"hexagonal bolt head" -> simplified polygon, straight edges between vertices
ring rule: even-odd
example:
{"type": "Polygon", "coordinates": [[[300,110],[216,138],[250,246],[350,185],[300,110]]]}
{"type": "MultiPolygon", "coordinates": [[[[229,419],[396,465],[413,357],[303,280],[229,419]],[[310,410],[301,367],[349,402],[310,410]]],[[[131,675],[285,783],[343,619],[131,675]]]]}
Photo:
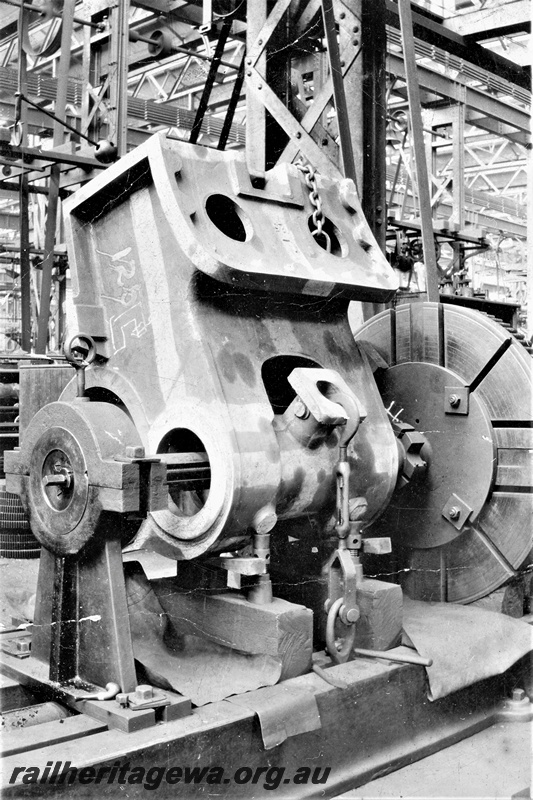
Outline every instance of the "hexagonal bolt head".
{"type": "Polygon", "coordinates": [[[128,694],[124,693],[120,693],[116,695],[115,699],[116,701],[119,705],[120,706],[124,708],[128,706],[128,694]]]}
{"type": "Polygon", "coordinates": [[[135,698],[137,701],[144,702],[151,700],[153,697],[153,690],[152,686],[148,685],[137,685],[135,692],[135,698]]]}
{"type": "Polygon", "coordinates": [[[141,446],[126,446],[125,450],[125,454],[127,458],[134,458],[132,459],[141,458],[145,458],[145,448],[141,446]]]}
{"type": "Polygon", "coordinates": [[[524,689],[520,688],[515,688],[512,693],[512,700],[516,702],[522,702],[525,698],[526,700],[526,694],[524,689]]]}
{"type": "Polygon", "coordinates": [[[21,639],[17,641],[16,646],[17,652],[22,653],[26,653],[31,651],[31,640],[25,640],[21,639]]]}

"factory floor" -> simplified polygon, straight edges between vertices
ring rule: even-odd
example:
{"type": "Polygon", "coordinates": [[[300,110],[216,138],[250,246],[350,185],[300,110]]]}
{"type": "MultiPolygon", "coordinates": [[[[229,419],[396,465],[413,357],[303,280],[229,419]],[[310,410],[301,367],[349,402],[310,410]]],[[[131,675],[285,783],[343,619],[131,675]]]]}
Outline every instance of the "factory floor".
{"type": "MultiPolygon", "coordinates": [[[[403,800],[418,798],[441,800],[502,800],[506,798],[531,798],[533,783],[533,722],[516,722],[495,725],[465,740],[366,785],[343,793],[334,800],[372,800],[376,799],[403,800]]],[[[0,559],[0,626],[9,627],[12,616],[24,616],[36,588],[39,560],[0,559]]],[[[161,577],[161,571],[168,575],[175,574],[175,563],[155,558],[142,561],[149,578],[153,568],[161,577]]]]}

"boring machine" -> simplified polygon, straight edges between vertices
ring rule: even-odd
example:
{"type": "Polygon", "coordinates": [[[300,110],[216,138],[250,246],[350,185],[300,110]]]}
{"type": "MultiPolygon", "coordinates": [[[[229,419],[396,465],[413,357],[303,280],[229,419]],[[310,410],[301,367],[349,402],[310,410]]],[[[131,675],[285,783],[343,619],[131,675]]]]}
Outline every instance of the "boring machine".
{"type": "MultiPolygon", "coordinates": [[[[376,720],[385,715],[386,669],[422,671],[402,647],[395,669],[391,665],[401,637],[402,592],[417,600],[469,603],[496,591],[521,570],[531,551],[531,358],[504,328],[480,313],[451,305],[417,302],[385,308],[353,334],[347,318],[350,301],[385,304],[394,299],[398,282],[364,218],[354,182],[331,180],[304,161],[276,165],[261,185],[250,179],[242,152],[207,149],[157,134],[77,191],[64,205],[75,309],[64,354],[72,365],[21,369],[21,448],[6,454],[7,490],[20,494],[43,549],[31,643],[10,673],[113,726],[139,736],[157,721],[176,727],[195,705],[196,726],[216,706],[225,726],[244,725],[253,707],[260,716],[264,746],[280,746],[299,717],[290,704],[310,698],[305,680],[319,681],[345,705],[301,714],[306,753],[329,716],[337,719],[332,753],[321,739],[321,751],[334,760],[347,751],[344,712],[352,690],[367,701],[364,748],[381,747],[391,765],[390,742],[376,720]],[[258,692],[271,693],[285,686],[285,713],[268,722],[268,714],[241,699],[258,692]],[[152,551],[177,563],[173,576],[149,580],[140,555],[152,551]],[[218,706],[233,696],[233,717],[226,719],[218,706]],[[351,668],[364,684],[345,682],[351,668]],[[235,654],[235,662],[224,660],[224,649],[235,654]],[[282,718],[285,735],[275,737],[282,718]]],[[[127,752],[149,752],[155,741],[128,739],[127,752]]],[[[420,726],[430,738],[434,720],[425,705],[420,726]]],[[[463,702],[482,707],[479,693],[463,702]]]]}

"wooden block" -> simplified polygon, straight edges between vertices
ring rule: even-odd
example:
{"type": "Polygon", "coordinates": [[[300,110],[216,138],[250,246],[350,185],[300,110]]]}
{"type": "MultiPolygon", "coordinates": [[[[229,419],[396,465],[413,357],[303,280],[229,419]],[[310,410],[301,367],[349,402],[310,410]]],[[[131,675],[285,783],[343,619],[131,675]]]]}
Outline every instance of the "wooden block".
{"type": "Polygon", "coordinates": [[[361,615],[356,625],[356,647],[374,650],[386,650],[396,646],[400,643],[402,627],[403,596],[400,585],[364,578],[357,592],[357,600],[361,615]]]}
{"type": "Polygon", "coordinates": [[[269,604],[259,605],[249,603],[242,595],[228,594],[207,595],[201,591],[184,593],[174,579],[164,579],[150,582],[161,604],[178,634],[191,634],[204,637],[219,644],[247,653],[272,655],[280,658],[282,663],[281,680],[302,675],[310,670],[311,665],[313,638],[312,634],[313,616],[310,609],[276,598],[269,604]]]}
{"type": "Polygon", "coordinates": [[[22,442],[24,433],[33,416],[46,404],[57,401],[66,385],[75,377],[75,371],[70,365],[58,364],[37,365],[25,364],[20,367],[20,437],[22,442]]]}

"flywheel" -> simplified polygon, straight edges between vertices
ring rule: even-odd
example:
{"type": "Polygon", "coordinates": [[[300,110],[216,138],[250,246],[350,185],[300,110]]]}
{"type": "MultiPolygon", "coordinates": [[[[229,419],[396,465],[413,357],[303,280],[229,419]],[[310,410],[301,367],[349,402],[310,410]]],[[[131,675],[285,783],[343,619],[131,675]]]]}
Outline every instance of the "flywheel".
{"type": "Polygon", "coordinates": [[[426,439],[419,455],[428,464],[424,473],[409,480],[401,476],[389,506],[369,531],[372,535],[390,536],[401,559],[402,584],[408,595],[417,599],[469,603],[497,589],[528,563],[533,547],[533,452],[532,359],[508,331],[484,315],[463,307],[433,303],[413,303],[384,311],[368,321],[354,336],[378,366],[374,374],[384,403],[395,423],[411,426],[426,439]]]}

